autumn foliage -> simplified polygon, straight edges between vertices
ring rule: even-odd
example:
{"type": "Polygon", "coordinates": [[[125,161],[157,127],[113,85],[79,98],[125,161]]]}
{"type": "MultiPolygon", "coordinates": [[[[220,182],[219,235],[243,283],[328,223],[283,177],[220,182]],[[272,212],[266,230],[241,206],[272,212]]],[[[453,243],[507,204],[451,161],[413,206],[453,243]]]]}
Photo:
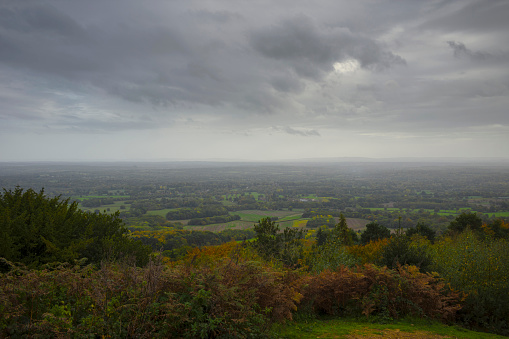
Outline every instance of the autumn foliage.
{"type": "Polygon", "coordinates": [[[407,315],[423,316],[445,320],[453,320],[457,311],[461,308],[459,302],[460,294],[446,288],[445,283],[435,275],[422,273],[414,266],[400,266],[395,270],[380,268],[369,264],[352,268],[343,267],[336,271],[324,271],[317,275],[310,278],[304,302],[312,305],[315,312],[336,315],[353,315],[378,316],[387,319],[392,319],[407,315]]]}
{"type": "Polygon", "coordinates": [[[89,266],[84,267],[65,265],[56,269],[28,270],[18,267],[0,277],[0,337],[13,336],[32,336],[61,337],[76,336],[169,337],[206,338],[227,335],[243,337],[265,333],[272,322],[290,320],[302,296],[300,289],[301,278],[294,272],[276,270],[257,262],[228,258],[211,265],[193,265],[187,261],[171,268],[160,263],[152,262],[144,268],[115,264],[105,264],[98,271],[89,266]]]}
{"type": "Polygon", "coordinates": [[[379,239],[368,243],[364,245],[354,245],[347,248],[348,252],[353,255],[360,260],[362,264],[371,263],[376,262],[379,258],[382,252],[385,247],[389,242],[388,237],[383,239],[379,239]]]}

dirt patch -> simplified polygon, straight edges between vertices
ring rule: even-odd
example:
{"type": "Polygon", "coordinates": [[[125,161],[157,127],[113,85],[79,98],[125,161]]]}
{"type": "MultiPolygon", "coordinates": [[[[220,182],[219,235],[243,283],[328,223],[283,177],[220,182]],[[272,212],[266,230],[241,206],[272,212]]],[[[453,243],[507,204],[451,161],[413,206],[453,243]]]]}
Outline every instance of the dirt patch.
{"type": "Polygon", "coordinates": [[[354,230],[363,230],[368,223],[370,223],[370,221],[365,219],[353,218],[346,218],[347,223],[348,227],[353,229],[354,230]]]}
{"type": "Polygon", "coordinates": [[[436,339],[451,338],[451,337],[439,335],[424,331],[407,332],[403,332],[397,329],[393,330],[389,329],[380,330],[374,329],[367,329],[365,330],[357,330],[353,333],[346,336],[346,338],[353,339],[364,338],[407,338],[430,339],[436,339]]]}

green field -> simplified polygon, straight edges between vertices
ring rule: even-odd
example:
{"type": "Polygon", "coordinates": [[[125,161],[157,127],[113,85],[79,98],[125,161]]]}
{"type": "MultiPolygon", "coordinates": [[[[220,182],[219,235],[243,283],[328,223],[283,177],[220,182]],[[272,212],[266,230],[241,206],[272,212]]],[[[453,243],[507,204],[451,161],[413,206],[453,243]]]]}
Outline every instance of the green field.
{"type": "Polygon", "coordinates": [[[297,220],[302,218],[302,213],[298,213],[298,214],[286,216],[287,217],[283,217],[278,220],[280,222],[286,221],[290,221],[297,220]]]}
{"type": "Polygon", "coordinates": [[[272,217],[272,216],[268,214],[264,215],[249,213],[233,212],[230,214],[234,215],[238,215],[242,218],[240,219],[244,221],[258,222],[260,219],[268,217],[272,217]]]}
{"type": "Polygon", "coordinates": [[[501,212],[491,213],[485,213],[487,214],[491,216],[491,215],[495,215],[495,217],[509,217],[509,211],[505,212],[501,212]]]}
{"type": "Polygon", "coordinates": [[[280,229],[294,226],[294,221],[300,219],[302,211],[301,210],[295,211],[279,211],[241,210],[242,211],[231,212],[230,215],[239,215],[242,219],[226,223],[222,223],[199,226],[186,226],[183,228],[191,230],[215,231],[221,231],[225,229],[248,229],[253,228],[255,224],[261,219],[267,217],[275,218],[276,217],[280,218],[275,222],[280,225],[280,229]]]}
{"type": "MultiPolygon", "coordinates": [[[[248,229],[253,228],[256,223],[261,219],[265,217],[276,217],[280,218],[276,222],[281,230],[288,227],[305,227],[305,223],[308,219],[303,219],[301,216],[302,210],[298,210],[288,211],[289,210],[278,211],[240,210],[242,211],[231,212],[232,215],[239,215],[242,219],[226,223],[222,223],[199,226],[184,226],[185,229],[193,230],[214,231],[221,231],[225,229],[248,229]]],[[[364,229],[369,220],[354,218],[347,218],[348,226],[356,231],[364,229]]],[[[186,224],[188,220],[184,220],[180,222],[186,224]]],[[[153,213],[157,211],[149,211],[153,213]]],[[[335,221],[339,221],[337,217],[335,221]]]]}

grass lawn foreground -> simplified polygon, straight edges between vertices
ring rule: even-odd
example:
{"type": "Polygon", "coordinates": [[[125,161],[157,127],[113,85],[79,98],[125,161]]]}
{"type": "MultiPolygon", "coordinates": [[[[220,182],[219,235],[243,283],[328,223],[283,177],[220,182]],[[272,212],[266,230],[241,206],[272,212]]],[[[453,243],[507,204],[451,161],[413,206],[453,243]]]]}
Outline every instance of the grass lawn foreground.
{"type": "Polygon", "coordinates": [[[508,338],[500,335],[488,333],[471,331],[457,326],[448,326],[436,321],[431,321],[424,319],[403,319],[387,324],[373,323],[366,319],[332,317],[328,316],[316,319],[308,320],[298,320],[284,324],[278,324],[274,326],[274,333],[276,338],[284,339],[311,338],[345,338],[349,339],[362,338],[448,338],[482,339],[484,338],[497,339],[508,338]]]}

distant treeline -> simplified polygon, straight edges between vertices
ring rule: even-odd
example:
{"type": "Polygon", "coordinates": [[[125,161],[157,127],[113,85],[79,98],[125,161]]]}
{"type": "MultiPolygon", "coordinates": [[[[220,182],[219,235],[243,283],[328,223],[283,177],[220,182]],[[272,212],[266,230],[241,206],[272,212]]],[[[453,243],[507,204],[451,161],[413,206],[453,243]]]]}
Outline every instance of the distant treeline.
{"type": "Polygon", "coordinates": [[[98,207],[105,205],[114,204],[115,202],[115,200],[111,198],[91,198],[87,199],[84,199],[81,203],[82,206],[85,207],[91,208],[98,207]]]}
{"type": "Polygon", "coordinates": [[[315,228],[320,227],[325,225],[326,226],[330,228],[334,227],[336,225],[336,221],[332,215],[318,215],[307,221],[306,226],[306,227],[311,228],[315,228]]]}
{"type": "Polygon", "coordinates": [[[133,206],[143,208],[147,210],[173,209],[186,207],[189,208],[196,208],[201,206],[210,205],[221,205],[221,202],[208,198],[184,198],[178,197],[174,198],[162,197],[164,198],[156,199],[152,198],[144,199],[133,200],[132,202],[133,206]]]}
{"type": "MultiPolygon", "coordinates": [[[[183,227],[182,222],[171,222],[167,220],[162,216],[158,215],[144,215],[136,217],[128,217],[122,218],[127,227],[131,227],[136,226],[141,227],[146,226],[154,228],[171,227],[177,229],[182,229],[183,227]]],[[[119,214],[122,216],[122,213],[119,214]]]]}
{"type": "Polygon", "coordinates": [[[237,220],[239,220],[242,218],[238,215],[220,215],[222,216],[217,216],[201,218],[194,218],[190,220],[189,219],[188,225],[204,225],[222,223],[226,223],[237,220]]]}
{"type": "Polygon", "coordinates": [[[194,208],[182,208],[175,211],[171,211],[166,214],[166,220],[181,220],[199,218],[213,217],[216,216],[228,215],[228,211],[226,208],[219,205],[208,205],[194,208]]]}
{"type": "Polygon", "coordinates": [[[306,209],[302,215],[302,218],[312,218],[318,216],[326,216],[339,217],[342,211],[338,210],[322,210],[318,209],[316,210],[306,209]]]}

